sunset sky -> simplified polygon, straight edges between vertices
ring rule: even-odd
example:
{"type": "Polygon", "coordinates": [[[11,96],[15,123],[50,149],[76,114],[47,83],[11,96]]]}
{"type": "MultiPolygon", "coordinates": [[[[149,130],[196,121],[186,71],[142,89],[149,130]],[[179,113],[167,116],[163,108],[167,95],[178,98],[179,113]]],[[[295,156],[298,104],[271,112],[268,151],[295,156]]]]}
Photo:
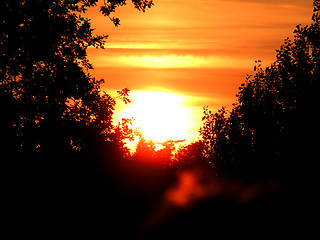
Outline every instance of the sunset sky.
{"type": "MultiPolygon", "coordinates": [[[[107,81],[103,86],[103,90],[116,97],[116,90],[120,90],[126,87],[132,90],[131,98],[132,103],[125,106],[119,102],[115,113],[115,122],[124,117],[129,117],[134,108],[139,108],[137,104],[149,96],[152,107],[152,96],[168,97],[179,96],[179,103],[184,112],[180,114],[183,118],[177,120],[177,124],[184,124],[186,128],[180,138],[185,138],[189,140],[196,140],[201,122],[203,106],[207,106],[214,111],[224,106],[231,109],[239,85],[245,80],[246,74],[252,73],[255,60],[262,60],[262,65],[266,66],[275,60],[276,51],[287,36],[292,37],[292,32],[297,24],[307,25],[311,22],[313,0],[198,0],[155,0],[153,7],[144,13],[139,12],[132,6],[131,2],[126,6],[118,8],[112,16],[121,18],[121,25],[116,28],[108,18],[102,16],[97,9],[91,9],[87,14],[98,34],[109,34],[106,50],[89,49],[88,53],[90,61],[95,66],[92,75],[98,78],[103,78],[107,81]],[[160,95],[164,92],[170,95],[160,95]]],[[[158,106],[159,99],[153,105],[158,106]]]]}

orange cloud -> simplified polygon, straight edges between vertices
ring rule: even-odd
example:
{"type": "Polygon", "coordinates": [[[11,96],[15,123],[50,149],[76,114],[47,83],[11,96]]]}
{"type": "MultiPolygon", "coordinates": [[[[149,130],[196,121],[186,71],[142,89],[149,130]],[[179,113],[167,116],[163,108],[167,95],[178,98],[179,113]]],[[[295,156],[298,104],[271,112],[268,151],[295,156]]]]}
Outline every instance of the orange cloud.
{"type": "Polygon", "coordinates": [[[93,61],[94,66],[99,67],[119,67],[117,66],[126,67],[153,68],[227,68],[231,66],[234,68],[245,68],[251,64],[251,60],[238,58],[234,58],[226,56],[210,56],[188,55],[180,55],[172,54],[166,55],[149,54],[145,55],[130,55],[108,56],[101,55],[96,57],[93,61]]]}
{"type": "Polygon", "coordinates": [[[223,106],[231,107],[239,86],[245,79],[246,74],[251,73],[256,59],[260,59],[264,65],[268,65],[275,60],[275,49],[279,48],[285,38],[292,35],[293,30],[297,24],[309,24],[312,13],[312,0],[285,0],[281,1],[273,0],[268,1],[260,0],[209,0],[196,0],[156,0],[155,5],[145,13],[141,13],[135,10],[132,4],[118,8],[113,16],[121,18],[121,26],[117,28],[96,9],[88,11],[87,16],[92,19],[92,23],[97,33],[110,34],[105,51],[93,49],[88,50],[88,56],[95,68],[91,75],[106,79],[105,90],[117,90],[127,87],[134,91],[141,91],[152,88],[156,90],[163,88],[190,97],[200,97],[192,107],[198,108],[200,113],[203,105],[208,105],[215,110],[223,106]]]}

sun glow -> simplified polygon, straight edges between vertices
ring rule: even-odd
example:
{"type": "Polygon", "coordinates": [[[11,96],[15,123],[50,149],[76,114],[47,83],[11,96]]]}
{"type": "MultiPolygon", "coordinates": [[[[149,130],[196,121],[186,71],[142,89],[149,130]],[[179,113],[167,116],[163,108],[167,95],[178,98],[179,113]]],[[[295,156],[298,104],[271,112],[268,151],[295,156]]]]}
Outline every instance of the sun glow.
{"type": "Polygon", "coordinates": [[[152,140],[155,142],[162,142],[169,139],[178,140],[183,140],[188,138],[188,132],[192,123],[190,122],[191,114],[188,107],[184,106],[184,97],[180,95],[171,93],[152,91],[139,91],[131,93],[132,102],[128,108],[122,113],[122,117],[129,118],[133,117],[135,120],[135,124],[140,130],[146,140],[152,140]]]}

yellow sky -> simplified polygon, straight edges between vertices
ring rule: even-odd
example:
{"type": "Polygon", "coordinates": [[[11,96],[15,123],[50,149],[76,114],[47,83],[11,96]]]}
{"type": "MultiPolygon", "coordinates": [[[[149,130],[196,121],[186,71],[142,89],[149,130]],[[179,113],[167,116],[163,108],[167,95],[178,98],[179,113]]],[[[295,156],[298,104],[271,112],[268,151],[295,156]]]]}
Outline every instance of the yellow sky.
{"type": "MultiPolygon", "coordinates": [[[[279,48],[285,38],[292,35],[293,30],[297,24],[305,25],[311,22],[313,0],[221,0],[154,0],[155,5],[145,13],[141,13],[134,9],[131,4],[117,9],[113,16],[121,18],[121,25],[117,28],[94,8],[88,12],[97,33],[109,34],[106,50],[89,49],[89,58],[95,69],[91,75],[107,80],[104,89],[111,94],[118,90],[127,87],[133,91],[164,91],[180,94],[193,101],[190,107],[198,119],[193,126],[193,131],[201,125],[202,107],[208,104],[211,109],[216,110],[222,106],[232,107],[239,84],[245,80],[246,74],[251,73],[254,65],[254,61],[260,59],[265,67],[275,60],[275,49],[279,48]]],[[[123,105],[119,103],[115,118],[120,118],[119,112],[123,112],[123,105]]]]}

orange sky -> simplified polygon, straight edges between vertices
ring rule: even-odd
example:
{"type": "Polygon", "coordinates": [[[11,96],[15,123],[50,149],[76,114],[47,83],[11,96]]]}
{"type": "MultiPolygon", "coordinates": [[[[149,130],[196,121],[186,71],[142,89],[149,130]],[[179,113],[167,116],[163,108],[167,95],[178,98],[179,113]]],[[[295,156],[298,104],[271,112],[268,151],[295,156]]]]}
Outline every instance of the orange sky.
{"type": "MultiPolygon", "coordinates": [[[[245,80],[246,74],[251,73],[254,65],[254,61],[260,59],[265,67],[275,60],[275,49],[279,48],[286,36],[291,36],[296,25],[300,23],[304,25],[311,23],[312,9],[312,0],[202,0],[154,0],[155,5],[145,13],[141,13],[134,9],[131,3],[126,6],[117,9],[113,16],[121,18],[121,25],[117,28],[105,17],[100,14],[97,9],[93,9],[88,12],[97,33],[110,34],[105,50],[89,49],[88,54],[91,62],[95,68],[91,74],[96,77],[105,79],[106,83],[103,87],[110,94],[115,96],[115,91],[127,87],[133,91],[164,91],[183,95],[188,100],[185,104],[193,111],[194,124],[189,134],[197,134],[197,130],[201,125],[202,107],[208,104],[211,109],[216,110],[223,106],[232,107],[239,84],[245,80]]],[[[124,110],[123,104],[119,104],[114,118],[119,119],[124,110]]]]}

